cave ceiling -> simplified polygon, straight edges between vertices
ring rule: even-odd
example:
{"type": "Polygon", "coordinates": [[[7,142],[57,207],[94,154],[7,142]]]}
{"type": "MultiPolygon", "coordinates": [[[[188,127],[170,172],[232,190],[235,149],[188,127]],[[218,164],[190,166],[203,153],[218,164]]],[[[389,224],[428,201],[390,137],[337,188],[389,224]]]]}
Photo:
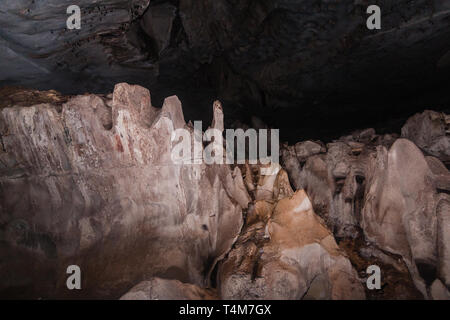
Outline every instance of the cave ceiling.
{"type": "Polygon", "coordinates": [[[2,1],[0,9],[0,86],[13,85],[44,89],[54,89],[69,95],[88,92],[111,93],[116,82],[127,82],[142,85],[150,89],[153,103],[160,106],[164,97],[176,93],[184,103],[186,118],[211,121],[210,104],[217,97],[223,102],[229,126],[233,120],[247,121],[255,114],[271,126],[282,128],[281,136],[286,139],[335,137],[349,130],[371,126],[379,130],[397,130],[406,117],[425,109],[443,110],[449,107],[450,71],[450,1],[434,0],[330,0],[326,1],[300,0],[175,0],[169,1],[131,0],[76,1],[81,9],[81,30],[66,29],[67,7],[74,1],[48,0],[2,1]],[[368,4],[378,4],[382,10],[382,29],[369,31],[366,26],[368,4]]]}

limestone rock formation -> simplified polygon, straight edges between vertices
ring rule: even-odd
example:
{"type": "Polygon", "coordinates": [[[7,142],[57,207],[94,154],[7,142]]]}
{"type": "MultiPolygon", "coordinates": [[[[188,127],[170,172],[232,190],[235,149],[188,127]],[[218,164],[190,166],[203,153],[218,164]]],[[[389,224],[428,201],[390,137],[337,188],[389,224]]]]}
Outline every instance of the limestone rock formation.
{"type": "Polygon", "coordinates": [[[93,298],[118,297],[138,282],[154,276],[162,276],[204,286],[208,284],[210,273],[217,260],[227,253],[240,232],[242,224],[242,207],[246,206],[245,197],[238,198],[240,205],[232,197],[243,184],[239,171],[232,172],[227,165],[176,164],[171,160],[172,134],[176,128],[186,128],[194,138],[193,129],[185,124],[180,101],[174,96],[166,99],[162,109],[152,107],[148,89],[123,83],[116,85],[113,95],[108,96],[86,95],[76,96],[59,106],[48,103],[26,106],[9,105],[0,110],[0,255],[3,259],[0,265],[0,295],[34,297],[88,297],[93,298]],[[66,289],[66,268],[70,265],[79,265],[83,274],[82,290],[77,294],[66,289]]]}
{"type": "Polygon", "coordinates": [[[195,285],[183,283],[177,280],[173,280],[157,278],[153,278],[149,280],[140,282],[119,299],[124,300],[214,300],[218,299],[216,292],[210,289],[202,289],[195,285]]]}
{"type": "Polygon", "coordinates": [[[436,271],[440,263],[437,256],[437,222],[438,210],[437,206],[439,196],[433,183],[433,176],[421,151],[410,141],[403,139],[398,139],[388,151],[384,148],[380,147],[373,164],[373,171],[368,170],[367,181],[368,188],[365,194],[361,225],[368,239],[387,251],[400,254],[406,262],[418,289],[426,296],[426,289],[437,277],[436,271]]]}
{"type": "Polygon", "coordinates": [[[360,280],[350,262],[338,247],[331,232],[327,229],[322,220],[314,213],[310,200],[302,189],[293,194],[285,170],[280,170],[278,174],[265,180],[263,184],[258,183],[258,187],[265,186],[265,196],[256,200],[248,213],[245,227],[236,244],[224,261],[220,263],[217,278],[219,295],[224,299],[365,299],[365,294],[360,280]]]}
{"type": "Polygon", "coordinates": [[[448,274],[450,270],[448,263],[450,226],[448,222],[449,206],[450,174],[444,163],[449,149],[446,145],[449,137],[445,125],[448,115],[428,111],[413,117],[403,127],[402,136],[411,138],[417,146],[412,141],[393,135],[377,135],[373,129],[360,131],[341,138],[326,145],[326,150],[320,150],[305,157],[302,153],[298,154],[297,146],[285,146],[281,153],[284,165],[294,186],[298,189],[305,189],[311,199],[314,210],[322,217],[338,239],[357,239],[362,236],[372,252],[369,256],[379,256],[387,264],[397,264],[395,255],[400,256],[407,267],[415,285],[425,298],[433,298],[430,293],[432,282],[439,280],[448,287],[448,274]],[[419,148],[434,156],[425,156],[419,148]]]}
{"type": "MultiPolygon", "coordinates": [[[[285,146],[281,153],[284,165],[288,171],[293,185],[298,189],[306,189],[313,202],[315,211],[325,219],[336,236],[340,237],[347,236],[355,236],[357,232],[358,221],[360,220],[360,212],[362,208],[365,183],[366,170],[373,147],[366,147],[363,141],[372,138],[358,132],[355,136],[345,137],[340,140],[329,143],[325,148],[316,143],[316,153],[306,153],[298,147],[302,143],[298,143],[294,146],[285,146]]],[[[390,143],[389,136],[383,143],[390,143]]]]}
{"type": "MultiPolygon", "coordinates": [[[[11,2],[3,2],[0,14],[0,27],[2,31],[0,35],[0,65],[2,69],[0,81],[16,78],[20,75],[25,78],[20,85],[30,85],[41,90],[46,82],[53,89],[69,91],[70,86],[74,88],[81,88],[84,93],[86,89],[87,79],[95,74],[102,78],[109,74],[110,78],[126,77],[124,68],[131,65],[140,67],[148,70],[152,66],[147,60],[149,54],[144,52],[140,49],[142,44],[137,38],[130,35],[130,31],[133,27],[133,20],[142,15],[148,7],[150,0],[125,0],[97,1],[83,0],[75,2],[55,0],[35,1],[19,0],[11,2]],[[67,11],[68,7],[75,4],[80,7],[81,29],[68,29],[66,22],[70,15],[67,11]],[[108,66],[114,63],[122,66],[115,70],[114,75],[108,71],[108,66]]],[[[103,84],[110,81],[104,78],[103,84]]]]}
{"type": "Polygon", "coordinates": [[[81,29],[70,30],[66,28],[67,7],[75,3],[68,0],[16,0],[2,2],[0,14],[0,84],[28,86],[43,90],[55,89],[67,94],[90,92],[110,92],[116,82],[131,82],[151,88],[157,102],[176,93],[198,118],[204,115],[207,120],[210,102],[218,96],[232,111],[259,112],[258,117],[288,124],[293,133],[338,134],[331,126],[338,122],[337,130],[354,125],[348,119],[358,113],[358,119],[370,121],[382,114],[389,115],[402,111],[407,113],[427,105],[447,104],[449,55],[448,38],[448,21],[450,14],[448,1],[417,0],[375,1],[382,8],[382,30],[369,30],[366,26],[368,1],[343,0],[339,1],[233,0],[77,0],[81,10],[81,29]],[[390,101],[392,95],[403,104],[390,101]],[[304,120],[299,127],[297,114],[304,120]],[[373,87],[384,94],[373,94],[373,87]],[[427,88],[426,96],[419,88],[427,88]],[[395,112],[389,103],[396,103],[395,112]]]}
{"type": "MultiPolygon", "coordinates": [[[[55,91],[39,91],[17,88],[0,89],[0,258],[0,297],[53,298],[192,299],[360,299],[405,298],[448,299],[450,295],[450,176],[447,159],[448,115],[428,111],[409,120],[400,136],[396,134],[378,135],[373,128],[357,131],[326,144],[310,140],[282,146],[282,164],[240,164],[236,165],[176,162],[173,158],[175,129],[185,129],[191,143],[202,143],[202,132],[186,122],[179,99],[175,95],[166,98],[161,109],[152,105],[149,91],[143,87],[119,83],[112,94],[65,96],[55,91]],[[372,292],[365,287],[366,267],[372,263],[382,267],[382,289],[372,292]],[[82,270],[82,291],[71,291],[66,288],[67,268],[77,264],[82,270]]],[[[221,103],[216,100],[213,104],[211,128],[224,131],[224,111],[221,103]]],[[[182,154],[183,160],[193,160],[198,155],[182,154]]]]}

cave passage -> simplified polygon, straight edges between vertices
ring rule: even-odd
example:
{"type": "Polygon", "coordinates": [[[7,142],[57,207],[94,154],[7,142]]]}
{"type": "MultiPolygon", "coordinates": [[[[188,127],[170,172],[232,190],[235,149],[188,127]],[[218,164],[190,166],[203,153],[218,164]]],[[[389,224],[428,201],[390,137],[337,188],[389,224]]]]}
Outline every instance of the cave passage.
{"type": "Polygon", "coordinates": [[[275,0],[211,1],[172,0],[168,1],[126,0],[105,1],[92,4],[88,1],[79,1],[81,29],[67,30],[66,4],[54,0],[29,2],[24,0],[4,3],[0,15],[0,86],[23,86],[34,89],[47,90],[53,89],[67,95],[90,93],[110,93],[116,83],[123,82],[142,85],[151,91],[153,104],[160,107],[165,97],[176,94],[182,101],[186,120],[209,122],[212,116],[210,106],[215,99],[222,101],[226,116],[225,123],[228,128],[243,123],[253,127],[255,117],[270,127],[280,129],[281,139],[291,143],[307,139],[330,141],[358,129],[373,127],[379,133],[399,132],[402,124],[415,113],[427,109],[448,112],[450,85],[450,7],[447,1],[371,1],[381,8],[381,28],[370,30],[366,25],[368,3],[347,0],[332,3],[311,0],[298,2],[275,0]]]}

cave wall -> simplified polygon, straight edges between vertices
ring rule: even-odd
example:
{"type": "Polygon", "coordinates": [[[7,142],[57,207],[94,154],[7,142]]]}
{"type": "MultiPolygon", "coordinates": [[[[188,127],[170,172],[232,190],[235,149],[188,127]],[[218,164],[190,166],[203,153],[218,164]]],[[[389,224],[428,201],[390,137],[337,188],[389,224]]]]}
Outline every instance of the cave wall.
{"type": "Polygon", "coordinates": [[[65,11],[70,1],[37,1],[21,0],[2,4],[0,15],[0,55],[1,59],[0,84],[29,86],[39,89],[56,89],[64,93],[111,92],[115,83],[123,81],[143,85],[155,92],[155,105],[161,105],[165,97],[175,94],[185,101],[187,119],[206,120],[211,117],[210,104],[214,98],[221,98],[231,121],[257,115],[276,127],[284,127],[283,137],[295,143],[299,137],[309,138],[313,129],[317,138],[335,138],[344,131],[368,127],[397,132],[406,118],[430,105],[436,110],[448,109],[449,60],[450,40],[449,22],[450,8],[447,1],[430,0],[408,1],[315,1],[256,0],[233,1],[229,0],[127,1],[81,1],[83,27],[79,30],[67,30],[65,11]],[[382,30],[366,29],[367,10],[368,4],[378,4],[382,10],[382,30]]]}
{"type": "Polygon", "coordinates": [[[208,285],[212,268],[229,249],[240,231],[242,224],[242,210],[247,204],[235,201],[236,177],[226,165],[207,166],[203,163],[188,165],[172,163],[173,131],[183,127],[194,137],[193,129],[186,125],[180,101],[175,97],[167,98],[162,109],[153,108],[147,88],[119,83],[110,96],[85,95],[73,97],[61,106],[47,103],[28,106],[11,105],[0,110],[1,145],[0,156],[0,270],[0,296],[4,298],[117,298],[138,282],[153,276],[180,280],[202,286],[208,285]],[[82,290],[69,291],[66,286],[67,267],[75,264],[82,269],[83,285],[82,290]]]}

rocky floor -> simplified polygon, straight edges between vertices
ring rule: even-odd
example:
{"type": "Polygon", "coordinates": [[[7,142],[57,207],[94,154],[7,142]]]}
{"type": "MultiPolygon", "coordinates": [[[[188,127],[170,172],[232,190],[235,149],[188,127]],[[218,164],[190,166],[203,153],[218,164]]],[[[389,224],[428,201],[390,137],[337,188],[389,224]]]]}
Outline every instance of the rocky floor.
{"type": "MultiPolygon", "coordinates": [[[[152,106],[149,90],[120,82],[111,94],[66,97],[54,91],[36,91],[19,88],[0,89],[0,276],[0,298],[112,298],[133,299],[449,299],[450,275],[450,115],[427,110],[409,119],[399,133],[378,135],[373,129],[361,130],[327,143],[319,141],[303,141],[281,147],[281,166],[244,163],[239,165],[174,164],[169,156],[174,145],[171,138],[176,129],[186,128],[194,144],[198,138],[191,124],[185,122],[181,103],[176,96],[166,98],[162,108],[152,106]],[[68,291],[66,287],[66,267],[73,264],[81,266],[83,290],[68,291]],[[381,268],[381,290],[368,290],[366,268],[375,264],[381,268]],[[271,169],[274,175],[262,175],[262,169],[271,169]]],[[[224,127],[221,109],[214,108],[212,126],[222,131],[224,127]]]]}

